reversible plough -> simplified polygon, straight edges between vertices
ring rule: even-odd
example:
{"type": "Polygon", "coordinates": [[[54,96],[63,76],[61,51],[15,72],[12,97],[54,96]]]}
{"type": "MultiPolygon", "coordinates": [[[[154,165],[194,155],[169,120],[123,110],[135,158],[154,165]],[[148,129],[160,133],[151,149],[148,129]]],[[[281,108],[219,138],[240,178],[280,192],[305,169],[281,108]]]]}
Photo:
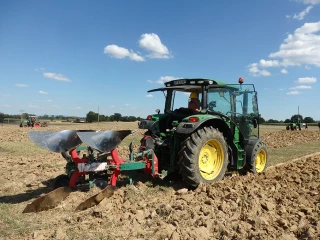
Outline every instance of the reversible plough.
{"type": "Polygon", "coordinates": [[[146,173],[154,176],[158,176],[158,164],[156,156],[152,149],[147,149],[143,138],[138,153],[134,153],[132,142],[129,144],[130,155],[128,159],[121,159],[118,154],[116,148],[122,141],[127,136],[135,131],[127,130],[116,131],[112,130],[103,132],[90,130],[64,130],[59,132],[47,131],[43,131],[29,132],[29,138],[39,146],[51,151],[61,153],[63,157],[67,160],[66,171],[66,175],[61,175],[56,178],[54,185],[54,190],[45,195],[38,198],[26,206],[23,213],[38,212],[50,209],[56,206],[67,197],[81,180],[87,175],[89,176],[89,186],[92,186],[94,182],[103,179],[110,182],[102,191],[86,200],[79,205],[75,210],[84,210],[100,203],[104,198],[112,196],[115,189],[118,177],[122,171],[138,170],[141,169],[146,173]],[[87,154],[79,156],[80,150],[86,150],[87,154]]]}

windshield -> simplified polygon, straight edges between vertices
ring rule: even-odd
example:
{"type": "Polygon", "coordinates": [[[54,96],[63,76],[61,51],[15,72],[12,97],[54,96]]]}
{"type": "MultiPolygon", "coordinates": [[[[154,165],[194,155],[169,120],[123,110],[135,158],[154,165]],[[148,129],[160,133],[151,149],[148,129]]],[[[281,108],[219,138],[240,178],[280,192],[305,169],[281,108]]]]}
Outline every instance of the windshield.
{"type": "MultiPolygon", "coordinates": [[[[180,108],[188,108],[188,105],[191,99],[190,98],[190,92],[183,92],[175,90],[174,89],[171,105],[171,109],[169,110],[173,111],[180,108]]],[[[202,95],[203,94],[199,93],[197,98],[201,101],[202,97],[202,95]]],[[[201,108],[200,109],[201,111],[201,108]]]]}
{"type": "Polygon", "coordinates": [[[253,85],[241,85],[238,84],[234,85],[227,85],[223,88],[213,87],[208,90],[208,107],[209,111],[219,112],[228,116],[239,128],[243,134],[246,139],[250,138],[252,136],[258,136],[258,128],[253,128],[253,122],[255,118],[258,122],[259,115],[257,101],[257,94],[254,89],[253,85]]]}

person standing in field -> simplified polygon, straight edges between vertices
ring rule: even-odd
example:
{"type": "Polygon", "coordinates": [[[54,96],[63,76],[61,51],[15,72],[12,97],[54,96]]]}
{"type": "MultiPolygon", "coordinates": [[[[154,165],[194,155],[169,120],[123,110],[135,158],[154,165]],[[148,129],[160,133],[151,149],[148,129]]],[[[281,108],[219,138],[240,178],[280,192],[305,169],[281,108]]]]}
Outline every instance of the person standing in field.
{"type": "Polygon", "coordinates": [[[305,129],[308,130],[308,123],[305,123],[305,129]]]}
{"type": "Polygon", "coordinates": [[[319,132],[320,130],[320,122],[318,122],[319,132]]]}

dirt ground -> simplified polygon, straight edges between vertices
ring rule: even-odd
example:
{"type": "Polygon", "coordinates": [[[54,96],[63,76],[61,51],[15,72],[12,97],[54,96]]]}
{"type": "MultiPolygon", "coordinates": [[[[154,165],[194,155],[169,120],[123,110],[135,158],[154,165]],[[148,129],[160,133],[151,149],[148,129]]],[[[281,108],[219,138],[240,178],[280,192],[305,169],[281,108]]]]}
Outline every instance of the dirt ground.
{"type": "MultiPolygon", "coordinates": [[[[105,199],[97,206],[81,212],[73,211],[79,203],[99,191],[96,187],[90,189],[84,188],[72,192],[67,199],[55,208],[45,212],[22,214],[24,207],[40,195],[49,192],[55,177],[64,173],[65,161],[60,154],[40,149],[28,139],[27,132],[36,130],[4,125],[0,127],[0,161],[1,167],[0,204],[0,238],[5,239],[170,239],[174,240],[183,239],[314,239],[320,239],[320,131],[274,131],[268,128],[261,131],[268,148],[280,148],[301,143],[315,142],[319,143],[319,152],[296,160],[270,167],[262,174],[241,176],[235,174],[228,176],[223,180],[210,185],[202,185],[194,191],[188,191],[180,181],[156,181],[142,180],[134,184],[120,187],[111,198],[105,199]]],[[[87,129],[136,129],[136,123],[107,124],[95,125],[53,125],[38,130],[87,129]]],[[[120,147],[121,156],[126,157],[127,147],[120,147]]],[[[135,133],[138,141],[142,131],[135,133]]]]}

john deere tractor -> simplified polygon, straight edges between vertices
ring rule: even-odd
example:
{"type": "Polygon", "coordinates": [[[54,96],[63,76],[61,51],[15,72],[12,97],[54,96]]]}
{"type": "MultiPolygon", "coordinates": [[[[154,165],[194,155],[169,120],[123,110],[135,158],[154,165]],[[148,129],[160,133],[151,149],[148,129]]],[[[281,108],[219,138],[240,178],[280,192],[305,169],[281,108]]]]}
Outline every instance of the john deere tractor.
{"type": "Polygon", "coordinates": [[[292,123],[294,122],[290,123],[290,124],[286,126],[286,130],[301,130],[301,123],[300,122],[296,123],[292,123]]]}
{"type": "Polygon", "coordinates": [[[47,127],[48,125],[48,123],[46,122],[41,122],[39,121],[37,116],[29,116],[28,118],[21,121],[20,126],[21,127],[47,127]]]}
{"type": "Polygon", "coordinates": [[[186,183],[192,187],[196,187],[201,183],[210,183],[222,179],[227,171],[237,170],[243,172],[259,173],[264,171],[267,165],[268,154],[267,147],[259,136],[259,116],[257,94],[253,84],[243,84],[243,79],[239,78],[239,84],[228,84],[219,81],[207,79],[180,79],[166,82],[164,87],[147,91],[151,92],[164,92],[165,102],[163,113],[156,109],[157,114],[149,115],[146,120],[142,120],[139,126],[140,129],[147,129],[144,137],[141,141],[141,149],[152,149],[157,157],[158,161],[158,169],[160,176],[164,177],[169,174],[179,172],[186,183]],[[189,102],[196,98],[199,103],[199,109],[188,109],[187,96],[190,95],[189,102]]]}

